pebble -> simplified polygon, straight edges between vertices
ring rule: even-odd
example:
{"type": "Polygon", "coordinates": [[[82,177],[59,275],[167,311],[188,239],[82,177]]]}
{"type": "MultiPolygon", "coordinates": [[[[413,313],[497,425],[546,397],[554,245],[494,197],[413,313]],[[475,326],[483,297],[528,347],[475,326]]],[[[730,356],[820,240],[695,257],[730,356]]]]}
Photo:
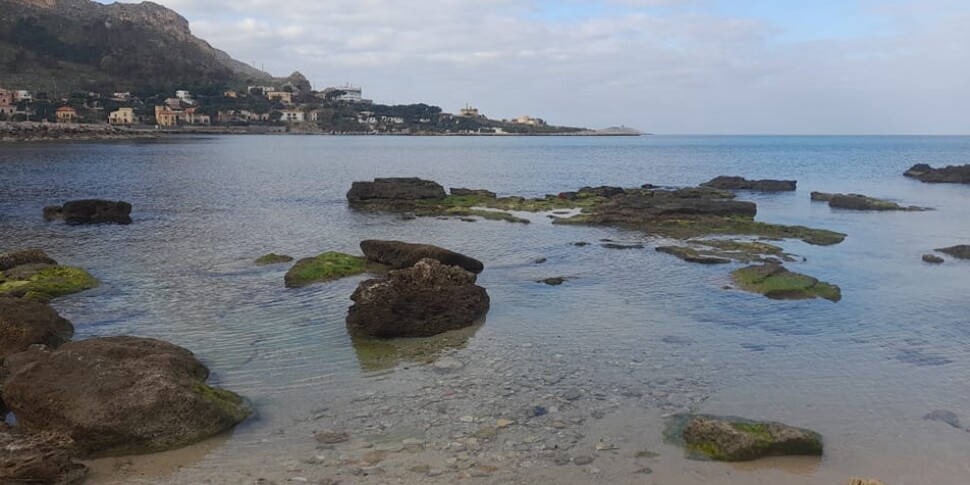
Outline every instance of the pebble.
{"type": "Polygon", "coordinates": [[[441,470],[436,469],[432,469],[427,472],[426,476],[432,478],[441,476],[444,472],[441,470]]]}
{"type": "Polygon", "coordinates": [[[472,416],[462,416],[460,419],[461,422],[466,423],[473,423],[475,422],[475,418],[472,416]]]}
{"type": "Polygon", "coordinates": [[[374,465],[383,461],[386,457],[386,453],[382,451],[373,451],[365,454],[362,458],[362,462],[369,465],[374,465]]]}
{"type": "Polygon", "coordinates": [[[502,428],[504,428],[514,424],[514,421],[506,419],[498,419],[496,422],[497,427],[502,428]]]}
{"type": "Polygon", "coordinates": [[[634,473],[639,474],[652,474],[653,470],[652,469],[648,467],[644,467],[644,468],[639,469],[634,473]]]}
{"type": "Polygon", "coordinates": [[[315,438],[318,443],[325,444],[332,444],[347,442],[350,438],[346,432],[330,430],[324,430],[315,434],[315,438]]]}
{"type": "Polygon", "coordinates": [[[426,441],[422,439],[411,438],[407,438],[402,441],[403,446],[420,446],[426,444],[426,441]]]}
{"type": "Polygon", "coordinates": [[[578,455],[572,459],[573,463],[580,466],[587,465],[593,462],[594,458],[589,455],[578,455]]]}
{"type": "Polygon", "coordinates": [[[619,448],[615,445],[615,444],[606,442],[598,442],[595,447],[597,451],[604,451],[615,450],[619,448]]]}

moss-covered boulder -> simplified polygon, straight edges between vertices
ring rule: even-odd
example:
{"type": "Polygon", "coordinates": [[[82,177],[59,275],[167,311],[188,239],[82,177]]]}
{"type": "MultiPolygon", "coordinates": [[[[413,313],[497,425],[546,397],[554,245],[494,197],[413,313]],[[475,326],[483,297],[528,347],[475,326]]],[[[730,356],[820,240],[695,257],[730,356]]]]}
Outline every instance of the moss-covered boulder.
{"type": "Polygon", "coordinates": [[[274,253],[270,253],[260,257],[255,260],[255,264],[258,266],[262,266],[286,263],[293,261],[293,257],[286,255],[279,255],[274,253]]]}
{"type": "Polygon", "coordinates": [[[7,357],[0,373],[6,376],[3,383],[4,401],[17,418],[17,428],[30,433],[50,432],[68,436],[75,442],[74,449],[82,456],[109,456],[163,451],[185,446],[227,430],[248,417],[252,411],[237,394],[205,385],[210,371],[187,350],[164,341],[131,337],[108,337],[66,343],[56,350],[33,349],[7,357]]]}
{"type": "Polygon", "coordinates": [[[912,206],[904,206],[894,202],[858,194],[839,194],[816,192],[812,192],[811,196],[811,200],[816,201],[826,201],[833,208],[864,211],[924,211],[928,209],[922,207],[912,206]]]}
{"type": "Polygon", "coordinates": [[[780,264],[771,262],[760,265],[754,265],[739,269],[732,273],[732,277],[741,289],[760,294],[773,299],[800,299],[823,298],[836,302],[841,299],[841,291],[838,286],[823,282],[809,276],[789,271],[780,264]]]}
{"type": "Polygon", "coordinates": [[[768,456],[797,455],[820,456],[823,452],[822,436],[810,430],[792,427],[781,423],[751,421],[738,418],[725,418],[710,416],[690,416],[679,418],[687,422],[679,436],[690,457],[697,459],[708,459],[720,461],[748,461],[768,456]]]}
{"type": "Polygon", "coordinates": [[[41,344],[54,348],[66,343],[74,334],[74,328],[70,321],[62,317],[52,308],[45,304],[18,298],[0,297],[0,363],[7,356],[27,350],[31,345],[41,344]]]}
{"type": "Polygon", "coordinates": [[[325,252],[315,257],[302,259],[297,262],[284,276],[285,286],[289,288],[302,287],[313,283],[333,280],[363,273],[366,269],[366,258],[337,252],[325,252]]]}
{"type": "Polygon", "coordinates": [[[30,294],[34,298],[45,296],[52,298],[77,293],[100,286],[100,282],[89,273],[81,268],[66,266],[54,266],[42,264],[22,265],[0,272],[0,295],[22,297],[30,294]]]}

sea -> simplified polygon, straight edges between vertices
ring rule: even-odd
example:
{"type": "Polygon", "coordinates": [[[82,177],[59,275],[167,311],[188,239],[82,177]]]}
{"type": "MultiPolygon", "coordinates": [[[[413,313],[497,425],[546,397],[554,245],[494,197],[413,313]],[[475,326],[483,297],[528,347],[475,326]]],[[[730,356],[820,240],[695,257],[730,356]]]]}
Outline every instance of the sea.
{"type": "MultiPolygon", "coordinates": [[[[76,326],[76,339],[129,334],[167,340],[192,350],[212,371],[211,382],[242,394],[259,414],[218,441],[130,476],[115,461],[94,468],[93,483],[216,483],[230,471],[255,480],[268,473],[278,481],[339,472],[340,466],[294,465],[290,459],[301,454],[285,442],[312,440],[313,419],[323,406],[336,416],[351,415],[355,396],[378,395],[402,407],[444,377],[432,364],[404,358],[376,362],[350,339],[344,326],[350,295],[366,275],[291,290],[282,285],[287,265],[256,267],[253,260],[269,251],[301,258],[332,250],[358,254],[362,239],[391,239],[439,245],[480,259],[487,269],[477,279],[492,298],[487,320],[445,353],[461,361],[482,387],[515,382],[515,391],[542,401],[574,388],[584,393],[577,410],[604,402],[631,427],[649,415],[643,439],[658,453],[649,476],[610,475],[624,463],[604,456],[579,475],[557,471],[556,465],[509,460],[490,478],[470,478],[468,483],[527,483],[544,473],[592,483],[842,483],[851,476],[879,477],[888,484],[970,484],[970,346],[970,262],[950,259],[938,266],[920,260],[935,249],[970,242],[970,185],[920,183],[901,174],[917,162],[935,166],[970,163],[970,137],[888,136],[401,137],[395,136],[186,136],[101,143],[29,143],[0,145],[0,250],[41,247],[62,264],[84,267],[104,283],[100,288],[55,300],[52,305],[76,326]],[[422,177],[449,187],[490,189],[500,195],[543,196],[590,186],[693,186],[720,175],[798,180],[797,192],[738,194],[757,203],[759,221],[817,227],[847,233],[844,243],[822,247],[789,240],[776,243],[799,258],[789,268],[840,286],[843,300],[778,301],[728,288],[733,265],[712,267],[690,264],[653,250],[671,240],[619,228],[553,225],[547,214],[523,214],[532,224],[435,218],[410,219],[349,209],[345,195],[353,182],[383,177],[422,177]],[[688,461],[681,450],[663,442],[655,423],[679,411],[775,420],[818,431],[825,437],[826,453],[817,463],[741,466],[688,461]],[[133,225],[72,226],[43,221],[42,207],[84,197],[131,202],[133,225]],[[935,209],[927,212],[866,212],[838,210],[810,200],[811,191],[857,193],[935,209]],[[599,246],[602,239],[643,244],[645,248],[619,251],[599,246]],[[957,425],[924,418],[941,409],[961,418],[957,425]],[[552,276],[568,276],[567,283],[553,288],[535,281],[552,276]],[[529,379],[553,374],[566,368],[565,379],[529,379]],[[502,374],[489,373],[498,360],[502,374]]],[[[596,420],[584,421],[584,434],[595,439],[596,420]]],[[[382,479],[350,474],[344,484],[382,479]]]]}

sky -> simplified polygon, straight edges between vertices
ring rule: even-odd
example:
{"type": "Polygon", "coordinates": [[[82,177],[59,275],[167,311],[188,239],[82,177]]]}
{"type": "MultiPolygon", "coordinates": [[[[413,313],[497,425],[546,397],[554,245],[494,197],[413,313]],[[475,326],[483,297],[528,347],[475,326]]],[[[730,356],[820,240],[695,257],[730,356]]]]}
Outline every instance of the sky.
{"type": "Polygon", "coordinates": [[[285,0],[154,0],[186,16],[194,33],[236,58],[282,77],[298,69],[319,89],[347,83],[362,86],[365,97],[384,103],[428,102],[454,113],[468,103],[495,120],[529,114],[555,124],[598,128],[624,125],[660,134],[970,134],[970,0],[285,0]]]}

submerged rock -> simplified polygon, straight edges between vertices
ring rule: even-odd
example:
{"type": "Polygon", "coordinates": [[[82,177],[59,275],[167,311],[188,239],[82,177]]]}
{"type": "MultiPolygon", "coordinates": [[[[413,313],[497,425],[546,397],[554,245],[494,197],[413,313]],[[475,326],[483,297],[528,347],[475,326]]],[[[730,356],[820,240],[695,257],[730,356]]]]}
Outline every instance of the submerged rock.
{"type": "Polygon", "coordinates": [[[337,252],[325,252],[315,257],[300,259],[284,276],[284,283],[287,288],[301,287],[318,282],[329,281],[363,273],[366,269],[366,262],[365,258],[337,252]]]}
{"type": "Polygon", "coordinates": [[[734,176],[719,176],[706,183],[701,184],[701,186],[709,187],[726,190],[774,191],[792,191],[796,190],[797,181],[789,180],[749,180],[742,177],[734,176]]]}
{"type": "Polygon", "coordinates": [[[823,282],[809,276],[789,271],[780,264],[769,262],[762,265],[750,266],[733,271],[732,276],[741,288],[747,291],[761,294],[772,299],[799,299],[822,298],[837,302],[841,300],[841,291],[838,286],[823,282]]]}
{"type": "Polygon", "coordinates": [[[450,194],[454,196],[471,196],[489,198],[496,198],[497,196],[495,192],[490,191],[482,189],[453,188],[452,188],[450,190],[450,194]]]}
{"type": "Polygon", "coordinates": [[[828,202],[830,207],[834,208],[865,211],[923,211],[927,210],[926,208],[911,206],[903,206],[891,201],[870,197],[859,194],[838,194],[832,193],[812,192],[811,196],[811,200],[816,201],[824,201],[828,202]]]}
{"type": "Polygon", "coordinates": [[[444,199],[446,195],[444,188],[436,182],[417,178],[377,178],[370,182],[357,181],[353,183],[351,188],[347,195],[347,199],[352,203],[369,202],[381,202],[392,203],[402,201],[412,202],[416,200],[433,199],[444,199]]]}
{"type": "Polygon", "coordinates": [[[28,264],[14,267],[0,273],[0,296],[28,297],[41,300],[77,293],[100,286],[100,282],[86,271],[82,269],[68,266],[54,266],[46,264],[28,264]]]}
{"type": "Polygon", "coordinates": [[[46,432],[31,434],[22,433],[0,421],[0,483],[13,484],[70,485],[83,482],[88,470],[85,465],[73,461],[73,441],[66,435],[46,432]]]}
{"type": "Polygon", "coordinates": [[[925,420],[941,422],[945,423],[956,429],[962,429],[962,427],[958,416],[954,412],[943,410],[934,410],[923,417],[925,420]]]}
{"type": "Polygon", "coordinates": [[[922,261],[933,264],[940,264],[944,263],[944,259],[938,256],[931,254],[924,254],[922,257],[922,261]]]}
{"type": "Polygon", "coordinates": [[[732,260],[703,253],[692,247],[678,246],[664,246],[655,248],[657,251],[675,256],[687,262],[709,265],[718,264],[727,264],[732,260]]]}
{"type": "Polygon", "coordinates": [[[423,259],[409,268],[389,272],[385,280],[375,279],[362,282],[351,297],[354,302],[348,313],[347,322],[350,333],[382,338],[405,337],[425,337],[469,326],[485,315],[489,308],[489,298],[484,288],[475,285],[475,275],[459,267],[445,265],[434,259],[423,259]]]}
{"type": "Polygon", "coordinates": [[[0,253],[0,271],[5,271],[18,266],[35,264],[52,265],[58,265],[57,261],[51,258],[41,249],[25,249],[27,250],[12,251],[0,253]]]}
{"type": "Polygon", "coordinates": [[[255,264],[258,266],[262,266],[269,265],[285,263],[293,261],[293,257],[286,255],[279,255],[274,253],[270,253],[260,257],[255,260],[255,264]]]}
{"type": "Polygon", "coordinates": [[[563,284],[567,279],[566,277],[560,277],[553,277],[542,279],[537,281],[537,283],[542,283],[551,286],[558,286],[563,284]]]}
{"type": "Polygon", "coordinates": [[[436,260],[446,265],[457,266],[476,274],[484,270],[484,266],[482,262],[468,256],[433,245],[408,243],[399,241],[371,240],[365,240],[360,243],[361,250],[368,260],[387,265],[394,269],[402,269],[412,266],[422,259],[428,258],[436,260]]]}
{"type": "Polygon", "coordinates": [[[942,168],[934,168],[927,164],[916,164],[903,174],[907,177],[914,178],[926,183],[955,183],[970,184],[970,164],[959,166],[949,166],[942,168]]]}
{"type": "Polygon", "coordinates": [[[818,456],[822,454],[823,448],[821,436],[813,431],[792,427],[784,424],[772,422],[757,422],[701,416],[697,416],[692,418],[683,432],[683,439],[687,448],[692,454],[719,461],[748,461],[767,456],[788,455],[805,455],[818,456]]]}
{"type": "Polygon", "coordinates": [[[623,250],[630,249],[643,249],[645,245],[637,243],[629,243],[631,244],[623,243],[608,242],[601,244],[602,248],[623,250]]]}
{"type": "Polygon", "coordinates": [[[29,433],[59,433],[74,439],[76,451],[82,456],[122,455],[170,450],[188,445],[232,428],[251,414],[249,407],[235,393],[205,385],[209,372],[188,350],[163,341],[131,337],[106,337],[66,343],[56,350],[34,349],[7,357],[2,365],[4,401],[17,418],[17,427],[29,433]]]}
{"type": "Polygon", "coordinates": [[[87,199],[64,202],[63,206],[49,206],[44,208],[43,213],[45,220],[54,220],[63,219],[68,225],[95,224],[110,223],[126,225],[132,222],[130,215],[132,208],[131,204],[123,201],[112,201],[96,199],[87,199]]]}
{"type": "Polygon", "coordinates": [[[67,342],[74,335],[74,328],[70,321],[62,317],[52,308],[45,304],[17,298],[0,297],[0,361],[4,360],[7,356],[27,350],[31,345],[40,344],[51,348],[55,348],[67,342]]]}
{"type": "Polygon", "coordinates": [[[970,245],[957,245],[951,247],[936,249],[936,251],[946,254],[958,259],[970,259],[970,245]]]}

